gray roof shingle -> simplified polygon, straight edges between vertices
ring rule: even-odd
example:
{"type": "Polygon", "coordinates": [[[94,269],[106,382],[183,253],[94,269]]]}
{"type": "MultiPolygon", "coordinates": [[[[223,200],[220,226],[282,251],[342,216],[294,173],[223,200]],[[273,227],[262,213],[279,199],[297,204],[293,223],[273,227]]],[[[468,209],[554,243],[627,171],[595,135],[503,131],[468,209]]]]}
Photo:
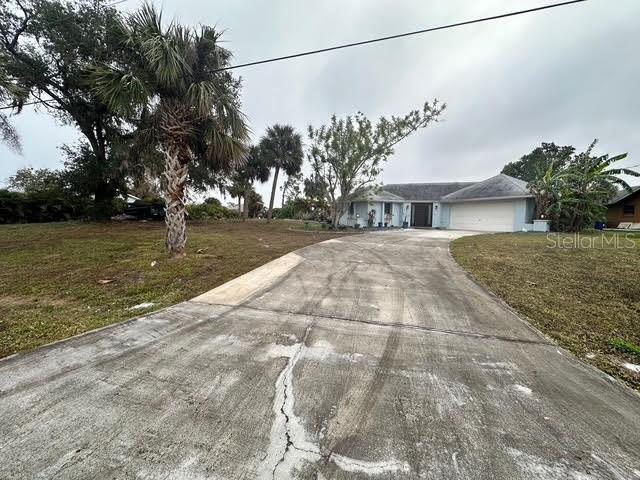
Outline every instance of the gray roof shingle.
{"type": "Polygon", "coordinates": [[[624,189],[620,190],[616,194],[608,203],[610,205],[617,203],[631,195],[632,195],[640,190],[640,185],[631,187],[632,188],[632,192],[627,191],[629,190],[624,189]]]}
{"type": "Polygon", "coordinates": [[[504,174],[499,174],[484,181],[476,183],[444,196],[440,201],[447,202],[452,202],[501,198],[516,198],[533,197],[528,188],[526,182],[504,174]]]}
{"type": "Polygon", "coordinates": [[[371,201],[390,202],[401,202],[405,200],[403,198],[396,195],[385,190],[376,189],[372,189],[355,199],[353,201],[366,201],[373,202],[371,201]]]}
{"type": "Polygon", "coordinates": [[[408,201],[438,201],[444,196],[468,186],[473,185],[475,182],[445,182],[443,183],[417,183],[395,184],[389,184],[383,185],[384,190],[400,197],[408,201]]]}

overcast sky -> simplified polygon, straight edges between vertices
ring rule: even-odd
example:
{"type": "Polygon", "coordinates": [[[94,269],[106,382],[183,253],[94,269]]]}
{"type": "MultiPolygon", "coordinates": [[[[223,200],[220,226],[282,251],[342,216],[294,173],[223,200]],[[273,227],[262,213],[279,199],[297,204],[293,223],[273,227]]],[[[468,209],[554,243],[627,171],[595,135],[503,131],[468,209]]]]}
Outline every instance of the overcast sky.
{"type": "MultiPolygon", "coordinates": [[[[600,153],[630,153],[623,166],[640,164],[640,65],[637,48],[640,43],[640,0],[591,0],[583,3],[512,18],[468,26],[329,53],[238,70],[243,79],[243,107],[250,120],[256,141],[272,123],[290,123],[306,136],[306,126],[324,124],[333,113],[341,116],[360,111],[371,117],[404,113],[435,97],[448,104],[441,122],[418,132],[397,147],[381,175],[382,183],[481,180],[497,174],[505,163],[517,159],[544,141],[573,145],[581,151],[597,136],[600,153]]],[[[208,23],[226,30],[224,37],[239,63],[512,11],[552,3],[538,0],[325,0],[319,3],[295,0],[165,0],[161,3],[166,17],[174,17],[186,24],[208,23]]],[[[73,127],[59,125],[44,113],[29,108],[13,120],[23,138],[24,152],[21,157],[0,146],[0,181],[24,166],[56,168],[62,164],[58,146],[78,138],[73,127]]],[[[129,0],[119,6],[131,11],[139,2],[129,0]]],[[[257,187],[267,202],[269,184],[257,187]]]]}

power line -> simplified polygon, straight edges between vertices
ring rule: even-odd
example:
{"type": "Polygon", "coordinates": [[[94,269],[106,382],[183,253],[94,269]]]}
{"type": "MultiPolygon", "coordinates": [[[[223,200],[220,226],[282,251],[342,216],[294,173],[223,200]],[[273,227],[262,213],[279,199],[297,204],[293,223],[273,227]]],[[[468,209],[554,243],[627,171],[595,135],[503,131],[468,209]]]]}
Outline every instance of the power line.
{"type": "MultiPolygon", "coordinates": [[[[434,27],[387,36],[356,42],[348,43],[325,48],[308,51],[235,65],[224,67],[213,71],[217,72],[276,62],[306,56],[314,55],[331,51],[386,41],[411,36],[478,23],[502,19],[506,18],[540,11],[578,3],[586,2],[588,0],[572,0],[568,1],[497,15],[434,27]]],[[[22,105],[31,105],[41,103],[41,101],[26,102],[22,105]]],[[[119,0],[108,5],[110,6],[123,2],[127,0],[119,0]]],[[[15,108],[11,106],[0,107],[0,110],[15,108]]]]}
{"type": "Polygon", "coordinates": [[[398,34],[345,44],[283,56],[220,68],[214,71],[222,71],[235,69],[262,64],[275,62],[342,49],[374,43],[406,37],[416,35],[478,23],[506,18],[568,5],[584,2],[588,0],[572,0],[564,2],[523,10],[471,20],[465,21],[398,34]]]}

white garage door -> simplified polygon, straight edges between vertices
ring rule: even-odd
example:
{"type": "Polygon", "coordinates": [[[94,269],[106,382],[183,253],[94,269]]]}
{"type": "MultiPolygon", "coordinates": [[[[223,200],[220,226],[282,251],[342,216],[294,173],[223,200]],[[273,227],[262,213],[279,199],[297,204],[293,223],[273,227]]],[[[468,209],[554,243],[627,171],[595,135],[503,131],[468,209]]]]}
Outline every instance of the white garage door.
{"type": "Polygon", "coordinates": [[[487,201],[483,202],[475,202],[451,204],[450,217],[450,229],[470,230],[489,231],[514,231],[515,209],[515,202],[509,201],[487,201]]]}

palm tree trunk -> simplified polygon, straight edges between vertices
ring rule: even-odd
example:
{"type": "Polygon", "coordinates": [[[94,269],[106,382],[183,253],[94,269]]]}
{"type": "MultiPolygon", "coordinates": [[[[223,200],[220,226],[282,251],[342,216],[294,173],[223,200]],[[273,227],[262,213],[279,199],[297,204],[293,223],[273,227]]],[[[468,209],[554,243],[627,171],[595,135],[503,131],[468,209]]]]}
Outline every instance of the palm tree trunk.
{"type": "Polygon", "coordinates": [[[286,181],[282,189],[282,200],[281,204],[283,207],[285,203],[286,185],[286,181]]]}
{"type": "Polygon", "coordinates": [[[240,195],[238,195],[238,213],[241,214],[242,212],[242,208],[241,204],[242,196],[240,195]]]}
{"type": "Polygon", "coordinates": [[[167,202],[165,217],[166,228],[166,246],[169,251],[171,258],[180,257],[186,255],[186,228],[185,205],[185,190],[188,173],[188,164],[180,161],[177,147],[170,147],[163,151],[165,158],[165,170],[164,175],[167,181],[166,203],[167,202]]]}
{"type": "Polygon", "coordinates": [[[244,209],[242,217],[243,217],[243,221],[247,221],[245,220],[248,219],[249,213],[249,205],[250,189],[248,185],[245,189],[244,198],[244,209]]]}
{"type": "Polygon", "coordinates": [[[270,222],[273,216],[273,207],[279,172],[280,167],[276,166],[275,168],[273,184],[271,194],[268,212],[267,218],[267,222],[270,222]]]}

